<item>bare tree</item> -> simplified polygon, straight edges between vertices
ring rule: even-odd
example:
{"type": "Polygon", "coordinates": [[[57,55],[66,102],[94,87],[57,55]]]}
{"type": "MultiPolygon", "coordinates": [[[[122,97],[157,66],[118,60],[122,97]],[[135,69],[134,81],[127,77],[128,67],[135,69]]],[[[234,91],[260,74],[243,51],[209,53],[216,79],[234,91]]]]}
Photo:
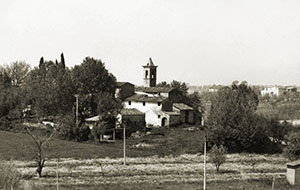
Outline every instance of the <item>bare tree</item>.
{"type": "Polygon", "coordinates": [[[35,156],[35,160],[37,164],[37,170],[36,168],[37,176],[40,177],[42,176],[42,172],[45,162],[44,149],[45,149],[47,144],[52,138],[56,130],[55,127],[48,137],[46,137],[46,138],[33,133],[30,128],[26,126],[25,128],[27,132],[33,140],[34,142],[35,147],[34,151],[36,155],[35,156]]]}
{"type": "Polygon", "coordinates": [[[15,61],[8,65],[6,65],[1,69],[4,69],[7,73],[11,79],[12,81],[12,85],[17,86],[21,85],[24,81],[27,75],[31,69],[30,65],[23,61],[15,61]]]}

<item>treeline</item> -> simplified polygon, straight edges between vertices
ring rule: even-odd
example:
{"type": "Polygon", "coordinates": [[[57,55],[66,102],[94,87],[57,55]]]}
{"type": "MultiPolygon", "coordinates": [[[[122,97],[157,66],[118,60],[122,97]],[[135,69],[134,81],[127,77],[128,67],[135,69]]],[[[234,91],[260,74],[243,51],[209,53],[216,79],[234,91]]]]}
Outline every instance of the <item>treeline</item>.
{"type": "Polygon", "coordinates": [[[300,119],[300,92],[287,92],[289,93],[278,95],[280,96],[271,96],[267,95],[263,96],[260,96],[260,104],[258,108],[258,112],[269,117],[275,117],[279,119],[280,120],[295,120],[300,119]]]}
{"type": "Polygon", "coordinates": [[[62,53],[59,61],[45,60],[42,56],[38,66],[31,69],[29,65],[24,62],[17,62],[1,67],[0,71],[0,125],[7,127],[7,123],[29,116],[40,120],[44,119],[53,120],[58,124],[59,135],[63,138],[70,140],[74,139],[80,141],[91,139],[98,139],[102,131],[100,130],[101,126],[112,126],[115,122],[116,113],[120,111],[122,107],[121,103],[114,98],[114,94],[116,86],[116,78],[105,68],[105,64],[100,60],[89,57],[86,57],[81,64],[69,69],[66,65],[64,56],[62,53]],[[99,126],[94,128],[92,131],[82,125],[84,119],[96,115],[100,115],[100,119],[99,126]],[[75,125],[75,105],[76,100],[75,95],[79,97],[79,104],[78,109],[79,117],[79,124],[75,125]]]}

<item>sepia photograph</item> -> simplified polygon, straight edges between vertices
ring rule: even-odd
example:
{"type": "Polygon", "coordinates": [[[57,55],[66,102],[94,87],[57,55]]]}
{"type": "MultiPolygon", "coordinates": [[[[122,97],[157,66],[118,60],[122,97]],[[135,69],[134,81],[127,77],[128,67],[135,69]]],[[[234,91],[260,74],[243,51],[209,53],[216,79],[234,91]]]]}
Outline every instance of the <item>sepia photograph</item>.
{"type": "Polygon", "coordinates": [[[300,190],[300,0],[105,0],[0,0],[0,190],[221,190],[300,190]]]}

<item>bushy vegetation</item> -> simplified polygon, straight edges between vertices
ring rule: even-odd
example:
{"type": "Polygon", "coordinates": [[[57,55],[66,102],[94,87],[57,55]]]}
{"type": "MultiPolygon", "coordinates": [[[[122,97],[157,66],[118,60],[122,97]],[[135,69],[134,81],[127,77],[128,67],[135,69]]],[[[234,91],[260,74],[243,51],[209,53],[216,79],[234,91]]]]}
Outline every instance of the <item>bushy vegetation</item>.
{"type": "Polygon", "coordinates": [[[219,147],[215,145],[214,145],[209,152],[209,157],[211,162],[215,165],[217,173],[218,171],[219,173],[219,170],[220,166],[226,162],[226,157],[227,151],[226,147],[225,147],[221,145],[219,147]]]}
{"type": "Polygon", "coordinates": [[[289,92],[289,93],[278,95],[280,96],[267,96],[269,95],[261,96],[259,97],[260,101],[260,104],[258,108],[257,112],[267,117],[272,118],[276,118],[280,120],[288,120],[299,119],[300,117],[300,92],[289,92]]]}
{"type": "Polygon", "coordinates": [[[259,98],[255,91],[244,82],[240,84],[234,83],[231,85],[233,86],[221,88],[212,99],[212,103],[210,113],[208,119],[208,127],[209,139],[212,144],[223,145],[231,152],[244,152],[242,151],[261,153],[269,153],[280,152],[282,144],[286,139],[286,135],[290,132],[291,128],[289,124],[285,123],[279,123],[277,119],[270,118],[256,112],[259,104],[259,98]]]}
{"type": "Polygon", "coordinates": [[[299,160],[300,158],[300,132],[292,132],[294,133],[290,133],[287,137],[287,145],[284,149],[284,154],[288,159],[292,161],[299,160]]]}
{"type": "Polygon", "coordinates": [[[29,119],[28,117],[36,118],[39,122],[44,119],[57,123],[58,130],[58,136],[64,139],[82,141],[99,139],[100,132],[110,128],[115,124],[115,119],[122,107],[122,103],[114,98],[116,83],[115,77],[105,68],[105,64],[100,60],[88,57],[85,58],[81,64],[71,68],[66,67],[64,56],[62,53],[59,61],[48,61],[41,57],[39,65],[31,70],[29,65],[23,62],[15,62],[10,65],[0,68],[0,129],[6,130],[10,131],[14,126],[13,121],[20,119],[29,119]],[[95,116],[99,115],[100,120],[92,134],[88,127],[81,125],[86,118],[95,116]],[[78,114],[79,121],[77,126],[75,120],[75,94],[79,98],[78,114]]]}
{"type": "Polygon", "coordinates": [[[17,189],[19,185],[20,181],[22,177],[21,173],[18,170],[15,165],[8,161],[4,162],[2,161],[0,164],[0,189],[6,190],[10,190],[17,189]]]}

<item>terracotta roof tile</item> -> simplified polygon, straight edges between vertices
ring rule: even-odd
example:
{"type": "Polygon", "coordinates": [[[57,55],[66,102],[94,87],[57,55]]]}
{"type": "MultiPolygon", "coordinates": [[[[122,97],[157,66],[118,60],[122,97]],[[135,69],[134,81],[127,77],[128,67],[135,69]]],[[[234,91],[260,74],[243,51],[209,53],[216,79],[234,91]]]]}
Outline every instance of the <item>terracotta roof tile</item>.
{"type": "Polygon", "coordinates": [[[143,87],[139,86],[141,87],[137,87],[136,86],[135,91],[139,92],[152,93],[167,93],[173,90],[173,88],[171,87],[143,87]]]}
{"type": "Polygon", "coordinates": [[[122,109],[121,111],[121,115],[144,115],[146,114],[142,112],[137,109],[133,108],[129,108],[131,109],[122,109]]]}
{"type": "Polygon", "coordinates": [[[161,97],[163,96],[156,97],[145,95],[138,94],[134,94],[134,95],[129,97],[124,100],[126,101],[130,101],[145,102],[161,102],[167,99],[167,97],[161,97]]]}
{"type": "Polygon", "coordinates": [[[173,106],[178,109],[181,110],[193,110],[193,108],[185,104],[181,103],[173,103],[173,106]]]}

